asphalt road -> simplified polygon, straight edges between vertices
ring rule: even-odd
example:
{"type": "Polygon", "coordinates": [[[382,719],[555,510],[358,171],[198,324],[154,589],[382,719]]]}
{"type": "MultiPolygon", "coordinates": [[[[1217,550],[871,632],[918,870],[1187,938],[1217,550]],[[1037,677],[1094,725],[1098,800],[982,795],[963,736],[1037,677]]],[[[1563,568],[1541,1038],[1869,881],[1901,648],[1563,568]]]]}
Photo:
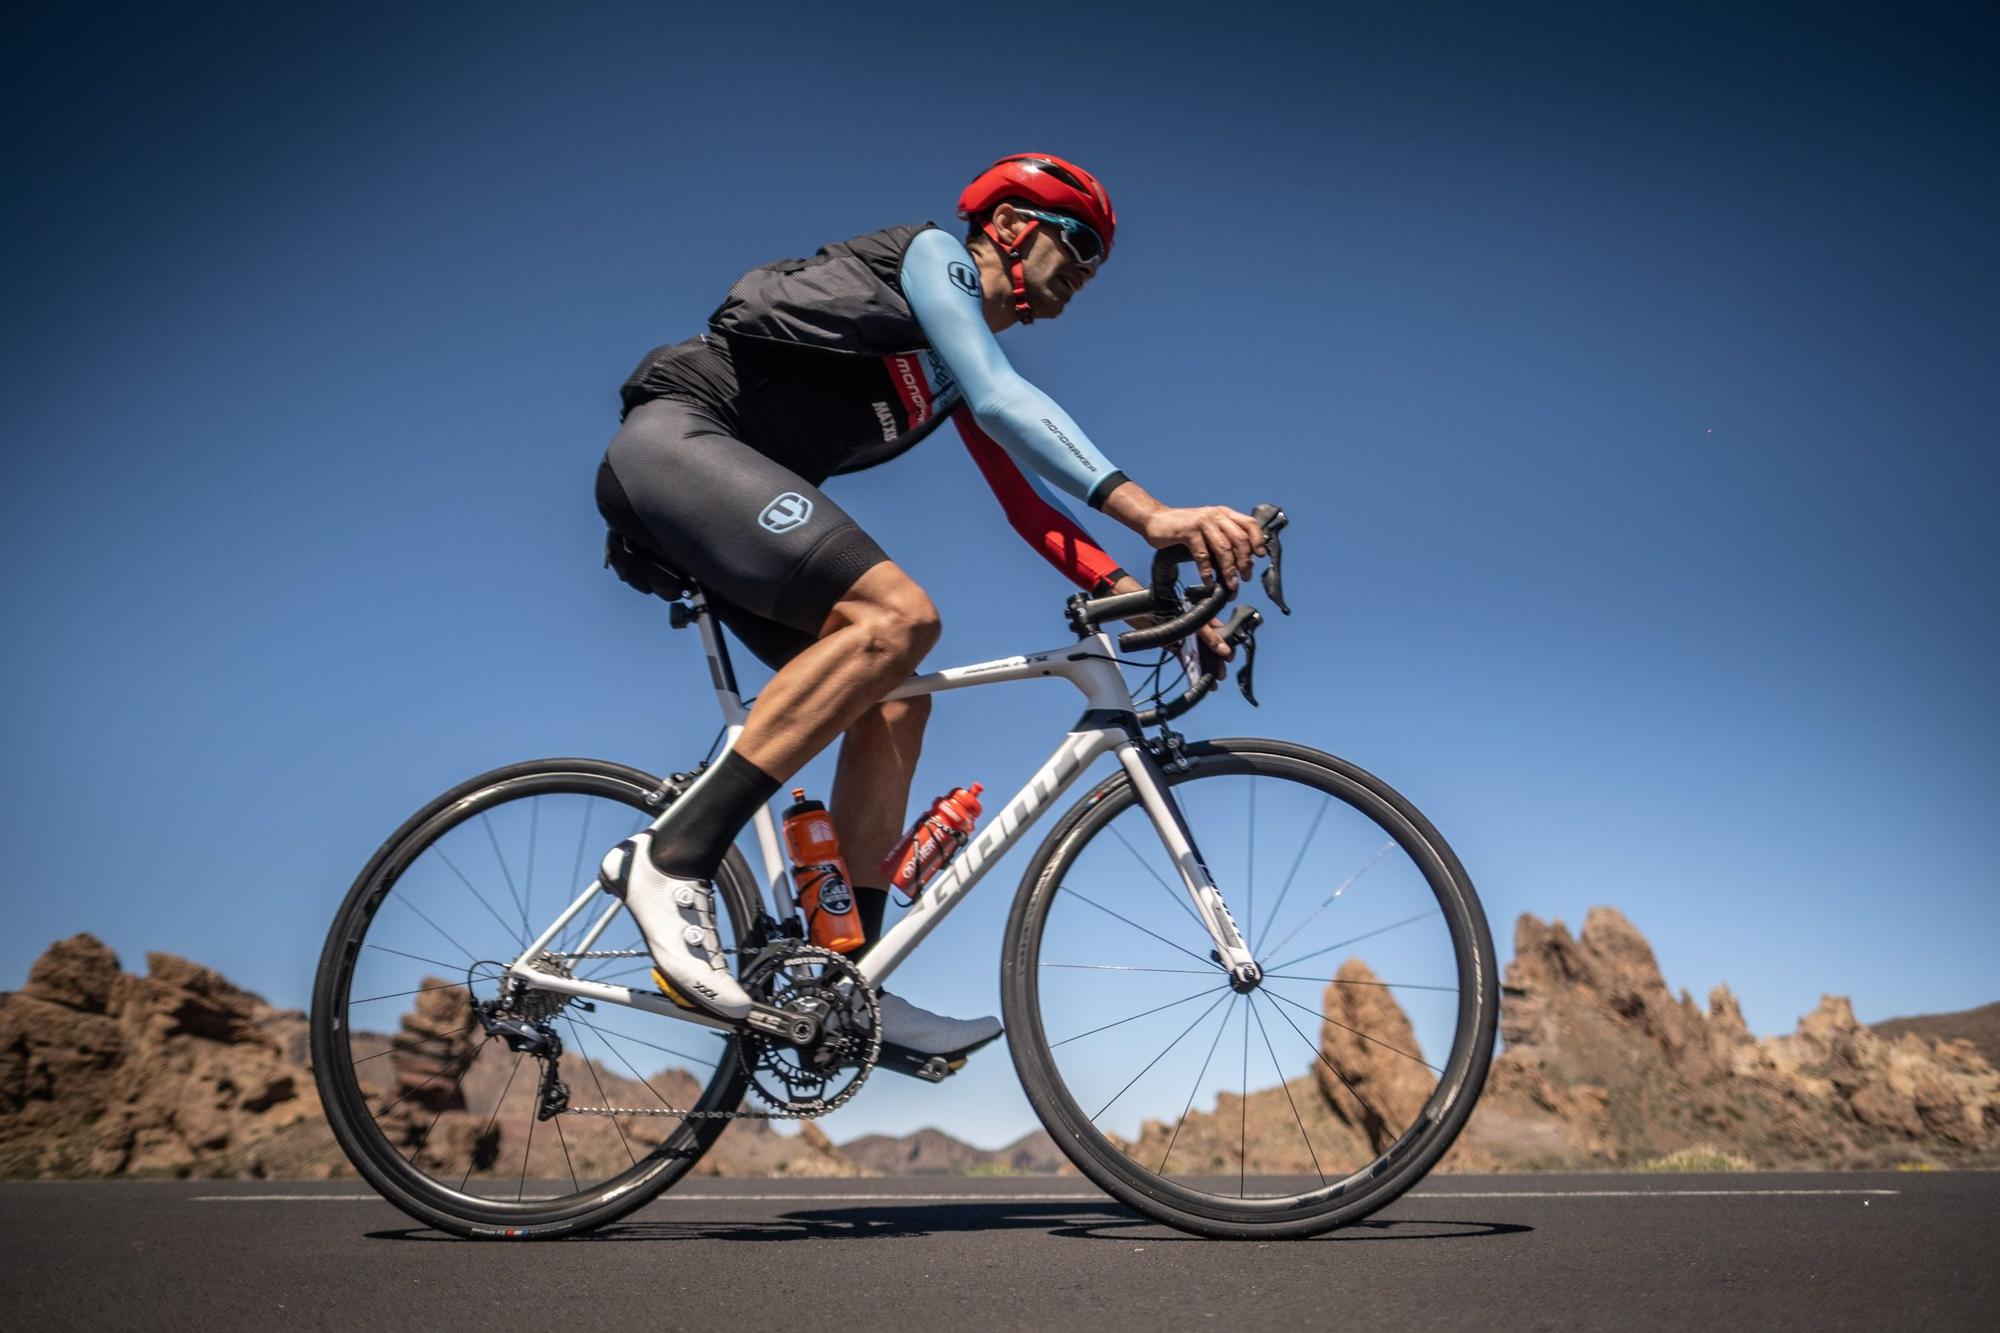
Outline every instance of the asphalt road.
{"type": "Polygon", "coordinates": [[[1436,1177],[1368,1223],[1305,1242],[1237,1243],[1196,1240],[1142,1221],[1075,1180],[1038,1178],[692,1182],[624,1221],[586,1238],[541,1244],[469,1243],[424,1230],[353,1182],[7,1182],[0,1188],[0,1327],[413,1327],[433,1329],[759,1328],[872,1329],[1326,1327],[1602,1328],[1631,1327],[1994,1328],[2000,1297],[2000,1173],[1436,1177]]]}

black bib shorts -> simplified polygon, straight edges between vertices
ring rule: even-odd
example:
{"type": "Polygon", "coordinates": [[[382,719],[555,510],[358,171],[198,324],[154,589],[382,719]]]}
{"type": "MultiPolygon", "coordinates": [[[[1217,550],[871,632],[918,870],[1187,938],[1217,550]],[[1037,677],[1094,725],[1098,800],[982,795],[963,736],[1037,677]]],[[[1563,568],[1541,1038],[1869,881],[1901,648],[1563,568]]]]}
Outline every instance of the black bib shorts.
{"type": "Polygon", "coordinates": [[[778,668],[816,641],[828,614],[864,572],[888,558],[876,542],[814,484],[740,440],[721,411],[687,399],[660,396],[631,406],[597,473],[596,504],[610,527],[657,554],[702,586],[716,615],[762,662],[778,668]]]}

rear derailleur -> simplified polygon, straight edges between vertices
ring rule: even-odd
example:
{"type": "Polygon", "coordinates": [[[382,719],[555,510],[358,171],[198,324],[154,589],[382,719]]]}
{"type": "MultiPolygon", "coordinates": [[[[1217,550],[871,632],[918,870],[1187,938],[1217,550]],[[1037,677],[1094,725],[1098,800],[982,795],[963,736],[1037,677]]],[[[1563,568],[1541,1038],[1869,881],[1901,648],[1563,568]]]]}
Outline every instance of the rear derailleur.
{"type": "Polygon", "coordinates": [[[476,1006],[478,1020],[488,1036],[501,1038],[511,1050],[534,1057],[542,1066],[537,1095],[537,1120],[545,1121],[563,1112],[569,1106],[569,1091],[560,1076],[559,1063],[564,1045],[549,1018],[527,1019],[506,1012],[500,1000],[487,1000],[476,1006]]]}

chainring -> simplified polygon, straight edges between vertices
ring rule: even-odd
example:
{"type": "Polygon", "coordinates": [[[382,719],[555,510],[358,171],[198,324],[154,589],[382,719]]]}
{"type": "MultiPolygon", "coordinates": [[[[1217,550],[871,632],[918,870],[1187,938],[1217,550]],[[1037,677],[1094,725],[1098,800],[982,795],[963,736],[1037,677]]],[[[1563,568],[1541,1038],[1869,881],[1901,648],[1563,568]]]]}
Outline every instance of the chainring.
{"type": "Polygon", "coordinates": [[[851,1099],[864,1083],[880,1056],[880,1004],[855,965],[839,953],[803,944],[782,943],[765,952],[742,977],[742,985],[753,999],[779,1009],[810,1014],[820,1022],[821,1036],[804,1048],[758,1032],[744,1032],[737,1044],[738,1059],[754,1093],[770,1107],[790,1115],[814,1117],[828,1113],[851,1099]]]}

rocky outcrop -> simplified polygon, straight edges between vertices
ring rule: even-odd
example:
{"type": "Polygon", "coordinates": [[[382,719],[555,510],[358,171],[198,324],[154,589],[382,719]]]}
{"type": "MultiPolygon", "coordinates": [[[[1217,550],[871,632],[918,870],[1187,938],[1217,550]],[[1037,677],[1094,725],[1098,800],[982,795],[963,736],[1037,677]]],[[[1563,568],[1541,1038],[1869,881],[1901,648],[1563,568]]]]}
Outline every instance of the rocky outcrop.
{"type": "MultiPolygon", "coordinates": [[[[0,1176],[237,1176],[315,1178],[352,1174],[324,1119],[307,1059],[306,1018],[298,1011],[276,1009],[208,969],[167,954],[149,954],[147,976],[127,975],[109,949],[87,934],[56,943],[36,962],[22,990],[0,998],[0,1176]]],[[[397,1148],[428,1165],[551,1179],[626,1166],[660,1141],[679,1122],[661,1117],[563,1117],[561,1133],[533,1118],[537,1066],[482,1052],[466,992],[447,979],[425,978],[394,1034],[356,1033],[352,1038],[357,1071],[378,1121],[397,1148]]],[[[736,1121],[696,1168],[701,1174],[831,1176],[859,1173],[815,1124],[781,1135],[765,1120],[736,1121]]],[[[700,1095],[696,1080],[684,1070],[613,1070],[570,1051],[561,1066],[577,1098],[616,1106],[689,1105],[700,1095]]]]}
{"type": "MultiPolygon", "coordinates": [[[[1503,1041],[1475,1115],[1443,1168],[1466,1170],[1605,1169],[1644,1164],[1682,1152],[1720,1153],[1764,1168],[1872,1167],[1913,1162],[1971,1166],[2000,1165],[2000,1075],[1969,1041],[1879,1035],[1856,1021],[1847,1000],[1829,996],[1788,1035],[1758,1041],[1726,985],[1711,991],[1706,1008],[1668,990],[1649,943],[1621,913],[1598,907],[1574,938],[1562,924],[1521,917],[1503,987],[1503,1041]]],[[[1190,1174],[1254,1172],[1337,1175],[1368,1163],[1436,1086],[1416,1034],[1391,990],[1357,957],[1344,962],[1326,987],[1317,1063],[1281,1085],[1243,1095],[1228,1091],[1176,1124],[1148,1122],[1133,1147],[1139,1159],[1190,1174]]]]}
{"type": "Polygon", "coordinates": [[[1563,925],[1524,915],[1516,925],[1514,958],[1504,974],[1501,1054],[1456,1157],[1456,1166],[1607,1166],[1631,1164],[1692,1148],[1716,1148],[1768,1167],[1872,1166],[1915,1160],[1981,1164],[2000,1158],[2000,1076],[1969,1044],[1907,1036],[1887,1040],[1856,1021],[1847,1000],[1827,995],[1794,1033],[1761,1041],[1752,1036],[1728,987],[1712,990],[1705,1010],[1687,994],[1671,995],[1645,938],[1618,911],[1597,907],[1574,939],[1563,925]]]}
{"type": "MultiPolygon", "coordinates": [[[[1595,908],[1576,937],[1561,923],[1521,917],[1503,984],[1502,1053],[1447,1169],[1615,1168],[1701,1150],[1768,1167],[2000,1165],[2000,1075],[1972,1040],[1983,1012],[1904,1021],[1889,1035],[1858,1023],[1847,1000],[1829,995],[1787,1035],[1757,1040],[1726,985],[1711,991],[1705,1007],[1668,991],[1649,943],[1620,913],[1595,908]]],[[[235,987],[214,971],[166,954],[150,954],[146,976],[128,975],[101,942],[82,934],[50,947],[19,992],[0,996],[0,1176],[164,1175],[322,1177],[350,1172],[321,1114],[306,1056],[306,1018],[235,987]]],[[[1181,1172],[1279,1171],[1335,1175],[1370,1161],[1433,1091],[1417,1029],[1365,959],[1353,957],[1327,980],[1314,1059],[1311,1014],[1271,1008],[1301,1030],[1305,1067],[1277,1068],[1291,1033],[1269,1050],[1271,1085],[1248,1093],[1226,1092],[1178,1122],[1141,1125],[1132,1150],[1181,1172]]],[[[676,1123],[659,1117],[570,1117],[534,1128],[535,1064],[481,1054],[466,992],[450,979],[425,979],[391,1033],[354,1033],[355,1064],[385,1134],[432,1166],[557,1179],[570,1168],[602,1175],[652,1148],[676,1123]]],[[[1040,1131],[994,1153],[975,1149],[934,1129],[899,1138],[868,1136],[839,1149],[810,1121],[785,1134],[763,1120],[737,1121],[697,1167],[702,1174],[795,1176],[1062,1170],[1059,1154],[1040,1131]]],[[[692,1103],[699,1087],[687,1070],[612,1068],[571,1050],[562,1067],[576,1099],[623,1107],[692,1103]]]]}
{"type": "Polygon", "coordinates": [[[144,977],[125,974],[109,950],[87,934],[56,943],[34,964],[25,987],[0,1002],[0,1175],[61,1176],[188,1173],[228,1154],[253,1174],[261,1163],[259,1148],[302,1121],[318,1119],[318,1105],[311,1078],[291,1054],[303,1042],[303,1016],[273,1008],[205,967],[155,952],[144,977]]]}

